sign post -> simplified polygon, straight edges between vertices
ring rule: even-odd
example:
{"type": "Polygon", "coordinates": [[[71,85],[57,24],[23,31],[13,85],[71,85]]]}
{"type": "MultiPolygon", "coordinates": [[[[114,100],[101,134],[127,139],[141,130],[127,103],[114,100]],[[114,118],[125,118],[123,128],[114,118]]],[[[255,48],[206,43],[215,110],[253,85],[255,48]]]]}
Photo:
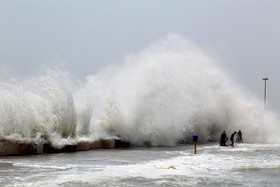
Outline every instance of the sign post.
{"type": "Polygon", "coordinates": [[[194,149],[194,154],[196,154],[196,144],[198,140],[198,136],[197,135],[193,135],[194,149]]]}

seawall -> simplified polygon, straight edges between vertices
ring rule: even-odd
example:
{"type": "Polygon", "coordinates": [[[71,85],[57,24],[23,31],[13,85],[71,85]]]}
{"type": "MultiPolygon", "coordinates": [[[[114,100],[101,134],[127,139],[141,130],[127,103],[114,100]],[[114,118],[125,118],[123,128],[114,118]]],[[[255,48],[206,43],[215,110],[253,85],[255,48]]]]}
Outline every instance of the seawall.
{"type": "Polygon", "coordinates": [[[21,155],[37,155],[41,154],[69,152],[84,151],[88,151],[94,149],[107,149],[124,148],[128,148],[129,146],[129,142],[121,141],[123,140],[113,139],[98,139],[100,140],[90,141],[80,141],[75,144],[71,144],[65,145],[61,147],[54,147],[52,144],[48,143],[42,144],[44,143],[35,144],[37,143],[22,143],[9,141],[5,140],[0,142],[0,156],[21,155]]]}

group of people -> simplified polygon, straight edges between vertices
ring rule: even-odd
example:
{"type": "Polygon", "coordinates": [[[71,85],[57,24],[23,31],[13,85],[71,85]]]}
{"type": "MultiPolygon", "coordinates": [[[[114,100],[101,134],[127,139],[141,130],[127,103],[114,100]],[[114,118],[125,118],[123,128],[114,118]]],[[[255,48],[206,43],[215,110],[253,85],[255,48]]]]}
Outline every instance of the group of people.
{"type": "MultiPolygon", "coordinates": [[[[240,129],[237,133],[235,130],[235,132],[231,134],[230,138],[231,144],[231,146],[234,146],[234,139],[235,141],[235,142],[239,143],[243,143],[242,133],[240,129]],[[236,140],[235,139],[235,135],[237,135],[236,140]]],[[[228,138],[225,131],[223,131],[222,135],[221,133],[220,142],[220,146],[228,146],[228,144],[226,143],[228,139],[228,138]]]]}

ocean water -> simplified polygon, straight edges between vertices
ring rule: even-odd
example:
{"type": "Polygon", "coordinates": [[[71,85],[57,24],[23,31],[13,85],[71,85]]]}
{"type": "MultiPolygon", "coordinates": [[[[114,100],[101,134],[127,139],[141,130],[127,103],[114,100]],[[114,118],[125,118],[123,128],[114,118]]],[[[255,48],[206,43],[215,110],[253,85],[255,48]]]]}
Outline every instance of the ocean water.
{"type": "Polygon", "coordinates": [[[86,186],[279,186],[280,180],[280,144],[259,144],[255,143],[249,144],[245,143],[232,147],[221,147],[213,143],[209,144],[197,144],[197,154],[194,154],[194,147],[189,145],[170,147],[137,147],[126,149],[100,149],[83,152],[52,154],[48,154],[33,156],[13,156],[0,158],[0,186],[7,186],[86,186]]]}
{"type": "Polygon", "coordinates": [[[65,154],[52,154],[48,155],[0,157],[1,186],[165,186],[273,186],[279,184],[279,172],[280,118],[277,112],[270,110],[264,110],[263,101],[235,82],[227,72],[220,67],[218,62],[195,44],[176,34],[170,34],[165,38],[136,53],[127,54],[123,61],[109,66],[94,74],[87,76],[83,82],[65,69],[54,68],[20,79],[7,75],[0,75],[0,141],[7,141],[29,143],[49,143],[58,148],[68,144],[73,144],[82,140],[89,141],[105,138],[115,138],[130,142],[133,147],[126,150],[98,150],[65,154]],[[222,131],[233,132],[241,129],[245,138],[245,143],[233,148],[221,147],[206,142],[218,142],[222,131]],[[199,135],[198,155],[194,155],[191,144],[193,135],[199,135]],[[179,143],[189,143],[189,146],[177,146],[179,143]],[[136,148],[147,144],[149,148],[136,148]]]}

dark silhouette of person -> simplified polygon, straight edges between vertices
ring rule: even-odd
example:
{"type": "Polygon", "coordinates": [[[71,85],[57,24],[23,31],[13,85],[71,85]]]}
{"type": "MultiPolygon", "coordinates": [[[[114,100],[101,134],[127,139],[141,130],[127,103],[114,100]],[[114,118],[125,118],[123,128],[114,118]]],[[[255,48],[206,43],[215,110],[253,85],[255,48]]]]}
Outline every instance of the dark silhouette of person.
{"type": "Polygon", "coordinates": [[[232,132],[230,139],[232,143],[231,142],[231,146],[234,146],[234,137],[236,134],[236,130],[233,134],[232,132]]]}
{"type": "Polygon", "coordinates": [[[220,146],[226,146],[226,142],[228,139],[228,138],[225,131],[223,131],[222,135],[221,133],[220,142],[220,146]]]}
{"type": "Polygon", "coordinates": [[[241,143],[243,143],[242,133],[240,129],[237,134],[238,136],[236,142],[241,143]],[[238,141],[237,142],[237,140],[238,140],[238,141]]]}

